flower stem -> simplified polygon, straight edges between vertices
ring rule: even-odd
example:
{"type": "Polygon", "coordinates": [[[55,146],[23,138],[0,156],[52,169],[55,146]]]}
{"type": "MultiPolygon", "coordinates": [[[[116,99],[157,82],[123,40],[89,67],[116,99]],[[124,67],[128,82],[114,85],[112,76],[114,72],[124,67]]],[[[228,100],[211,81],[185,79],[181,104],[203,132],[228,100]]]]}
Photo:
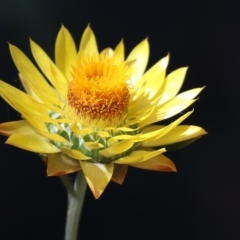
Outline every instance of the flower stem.
{"type": "Polygon", "coordinates": [[[64,240],[77,240],[77,238],[79,223],[84,200],[85,193],[86,187],[86,181],[82,171],[78,171],[73,188],[70,182],[70,178],[69,180],[68,176],[61,177],[61,179],[64,185],[68,191],[68,207],[66,221],[65,232],[65,236],[64,240]]]}

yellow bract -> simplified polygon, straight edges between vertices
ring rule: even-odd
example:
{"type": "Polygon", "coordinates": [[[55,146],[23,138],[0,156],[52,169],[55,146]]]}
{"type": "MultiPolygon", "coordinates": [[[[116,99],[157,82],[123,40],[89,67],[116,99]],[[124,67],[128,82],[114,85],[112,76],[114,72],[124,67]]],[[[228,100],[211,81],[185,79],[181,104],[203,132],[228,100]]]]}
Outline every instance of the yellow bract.
{"type": "Polygon", "coordinates": [[[195,97],[201,92],[203,88],[197,88],[178,94],[185,77],[187,68],[180,68],[167,75],[166,71],[169,60],[169,55],[160,60],[152,67],[145,72],[149,56],[149,44],[147,38],[139,43],[125,59],[124,44],[121,40],[115,49],[107,48],[99,53],[95,36],[89,25],[85,30],[80,42],[78,51],[72,36],[63,25],[58,34],[55,45],[55,62],[51,60],[41,47],[30,39],[30,45],[33,56],[43,75],[39,71],[23,52],[15,46],[10,44],[10,52],[19,73],[19,77],[26,92],[21,91],[0,80],[0,94],[3,99],[22,115],[24,120],[4,123],[0,124],[0,134],[9,136],[7,143],[26,150],[47,156],[47,175],[52,176],[57,176],[82,170],[95,197],[98,198],[111,180],[121,184],[127,172],[128,165],[139,168],[160,171],[177,171],[174,163],[162,154],[170,147],[174,148],[179,143],[186,144],[207,133],[200,127],[194,126],[178,125],[190,115],[192,111],[182,114],[173,121],[169,119],[169,125],[156,125],[155,123],[169,118],[180,113],[196,101],[195,97]]]}

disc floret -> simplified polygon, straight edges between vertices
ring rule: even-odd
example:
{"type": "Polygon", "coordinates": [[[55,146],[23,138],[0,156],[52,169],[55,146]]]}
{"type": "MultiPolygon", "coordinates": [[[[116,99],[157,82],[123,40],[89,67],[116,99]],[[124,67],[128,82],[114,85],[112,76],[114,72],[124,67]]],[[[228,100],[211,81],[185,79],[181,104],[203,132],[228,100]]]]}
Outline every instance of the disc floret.
{"type": "Polygon", "coordinates": [[[127,83],[128,79],[126,65],[123,63],[118,65],[114,64],[114,58],[107,56],[102,57],[98,55],[91,56],[87,55],[80,60],[73,68],[72,73],[72,79],[69,85],[67,94],[68,104],[74,113],[75,117],[80,118],[82,124],[86,126],[93,123],[100,122],[107,126],[113,126],[117,125],[123,120],[126,115],[130,97],[129,87],[127,83]]]}

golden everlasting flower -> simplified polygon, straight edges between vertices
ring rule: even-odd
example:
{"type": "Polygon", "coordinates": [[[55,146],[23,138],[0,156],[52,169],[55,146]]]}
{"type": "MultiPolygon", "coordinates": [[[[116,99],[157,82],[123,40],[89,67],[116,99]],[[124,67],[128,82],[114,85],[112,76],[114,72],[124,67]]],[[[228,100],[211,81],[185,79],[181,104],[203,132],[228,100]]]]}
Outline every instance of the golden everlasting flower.
{"type": "Polygon", "coordinates": [[[76,50],[75,44],[68,30],[63,26],[57,36],[55,47],[55,64],[48,56],[34,41],[30,40],[31,51],[36,62],[42,73],[38,70],[22,51],[14,45],[10,45],[11,56],[19,72],[19,77],[25,89],[25,93],[2,81],[0,83],[0,94],[3,99],[22,115],[24,120],[4,123],[0,125],[0,133],[9,137],[5,143],[33,152],[38,153],[47,158],[47,175],[52,176],[57,176],[82,170],[90,188],[96,199],[100,196],[111,179],[121,184],[125,177],[128,165],[144,169],[163,171],[176,171],[174,163],[163,154],[168,146],[197,138],[206,133],[202,128],[195,126],[177,126],[190,115],[192,111],[186,113],[166,126],[153,124],[180,113],[194,102],[196,97],[203,88],[196,88],[177,95],[186,74],[187,68],[179,68],[166,76],[166,70],[169,59],[168,55],[159,61],[145,73],[149,55],[149,48],[148,39],[144,40],[134,48],[126,59],[124,55],[124,45],[122,40],[115,49],[108,48],[99,53],[94,33],[88,25],[82,36],[80,43],[79,51],[76,50]]]}

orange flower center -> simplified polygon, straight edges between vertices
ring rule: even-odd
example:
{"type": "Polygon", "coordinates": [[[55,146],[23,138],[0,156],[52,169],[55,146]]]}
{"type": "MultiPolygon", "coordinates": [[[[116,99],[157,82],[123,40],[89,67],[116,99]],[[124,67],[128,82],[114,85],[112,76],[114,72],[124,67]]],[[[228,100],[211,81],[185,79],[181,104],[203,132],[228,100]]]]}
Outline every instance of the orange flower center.
{"type": "Polygon", "coordinates": [[[77,115],[82,119],[88,118],[92,121],[97,120],[101,120],[111,124],[114,123],[126,115],[130,97],[127,81],[128,77],[126,74],[127,69],[124,63],[118,65],[114,64],[114,59],[107,56],[101,57],[103,56],[96,55],[90,56],[86,55],[73,67],[72,76],[72,80],[69,85],[67,97],[68,99],[68,103],[74,110],[77,115]]]}

